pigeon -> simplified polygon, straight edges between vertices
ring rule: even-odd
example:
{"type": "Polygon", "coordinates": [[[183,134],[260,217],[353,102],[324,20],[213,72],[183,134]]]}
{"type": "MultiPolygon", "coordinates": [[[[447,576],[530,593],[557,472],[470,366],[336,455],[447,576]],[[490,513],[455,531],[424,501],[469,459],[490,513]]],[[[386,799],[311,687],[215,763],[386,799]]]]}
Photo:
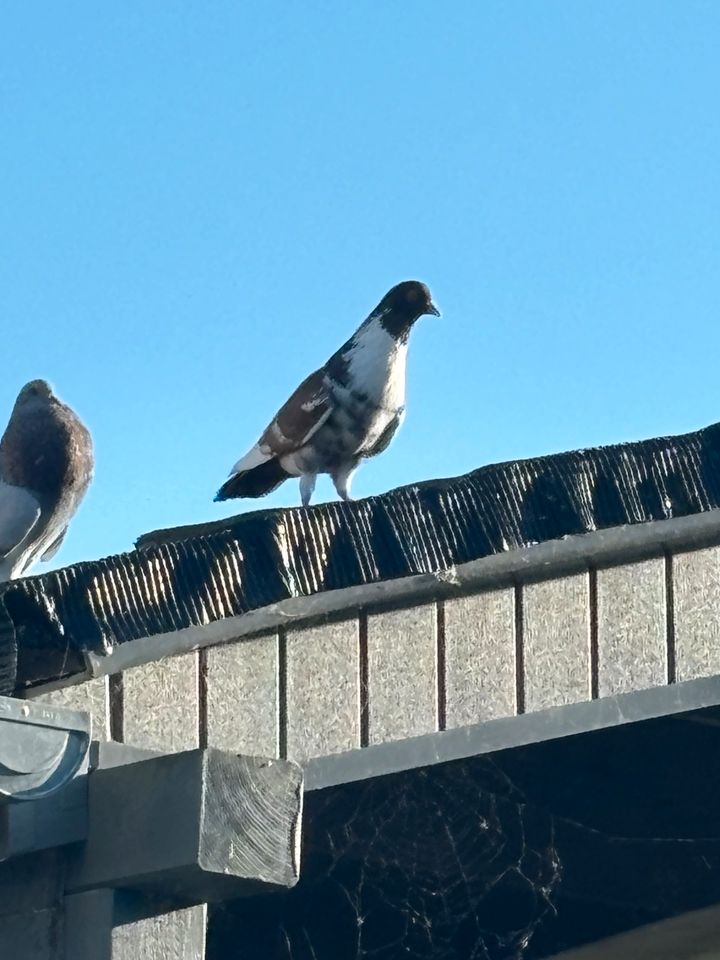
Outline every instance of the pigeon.
{"type": "Polygon", "coordinates": [[[0,582],[23,576],[38,559],[49,560],[59,549],[71,520],[91,482],[94,465],[92,440],[89,432],[74,412],[57,398],[47,381],[35,380],[26,384],[19,393],[8,424],[0,443],[0,582]]]}
{"type": "Polygon", "coordinates": [[[283,405],[257,442],[236,464],[215,497],[216,501],[238,498],[256,498],[268,494],[290,477],[299,477],[302,506],[308,506],[319,474],[329,474],[341,500],[349,500],[352,477],[360,462],[386,450],[404,418],[406,362],[409,336],[414,323],[423,315],[440,315],[425,284],[413,280],[400,283],[390,290],[345,344],[319,369],[308,376],[283,405]]]}

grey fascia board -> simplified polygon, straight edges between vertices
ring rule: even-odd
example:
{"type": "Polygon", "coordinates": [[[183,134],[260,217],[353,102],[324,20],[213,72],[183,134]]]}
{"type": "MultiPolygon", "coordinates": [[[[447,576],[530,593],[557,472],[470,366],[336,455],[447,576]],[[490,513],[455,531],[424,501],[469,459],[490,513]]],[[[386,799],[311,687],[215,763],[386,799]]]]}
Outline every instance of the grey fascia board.
{"type": "Polygon", "coordinates": [[[720,906],[713,906],[690,912],[648,925],[644,925],[633,930],[546,958],[546,960],[710,960],[718,956],[718,944],[720,940],[720,906]]]}
{"type": "MultiPolygon", "coordinates": [[[[637,561],[660,555],[665,551],[680,552],[720,544],[720,509],[691,516],[610,528],[550,541],[472,561],[430,574],[423,574],[293,598],[233,617],[207,624],[150,636],[116,645],[107,655],[86,652],[87,672],[69,679],[33,688],[30,695],[83,681],[197,649],[272,632],[278,628],[308,625],[358,610],[392,609],[489,589],[510,583],[529,582],[563,576],[593,567],[609,566],[637,561]]],[[[82,647],[82,637],[74,640],[82,647]]]]}
{"type": "Polygon", "coordinates": [[[673,715],[683,714],[720,705],[720,675],[590,701],[551,708],[517,716],[486,721],[479,724],[367,747],[339,754],[311,759],[304,764],[305,791],[319,790],[342,784],[493,753],[504,750],[673,715]]]}

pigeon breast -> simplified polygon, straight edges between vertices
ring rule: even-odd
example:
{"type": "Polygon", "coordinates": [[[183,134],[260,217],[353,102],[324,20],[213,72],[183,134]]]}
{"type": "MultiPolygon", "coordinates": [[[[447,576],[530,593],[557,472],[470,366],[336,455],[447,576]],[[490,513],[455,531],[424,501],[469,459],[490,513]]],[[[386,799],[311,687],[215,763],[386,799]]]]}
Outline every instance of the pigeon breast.
{"type": "Polygon", "coordinates": [[[90,435],[84,426],[72,412],[58,404],[28,404],[21,417],[11,419],[0,447],[0,474],[8,483],[31,490],[45,498],[55,498],[62,495],[63,491],[75,491],[78,486],[85,488],[91,477],[93,465],[90,435]]]}
{"type": "Polygon", "coordinates": [[[0,444],[0,581],[23,575],[37,558],[51,556],[60,544],[66,529],[92,478],[94,462],[91,435],[72,410],[52,396],[26,397],[21,393],[0,444]]]}
{"type": "Polygon", "coordinates": [[[355,426],[362,439],[362,448],[371,447],[387,426],[404,407],[406,390],[407,340],[399,340],[389,334],[379,322],[375,321],[359,330],[343,353],[344,369],[338,377],[333,376],[333,369],[328,370],[331,381],[331,388],[339,414],[355,426]]]}

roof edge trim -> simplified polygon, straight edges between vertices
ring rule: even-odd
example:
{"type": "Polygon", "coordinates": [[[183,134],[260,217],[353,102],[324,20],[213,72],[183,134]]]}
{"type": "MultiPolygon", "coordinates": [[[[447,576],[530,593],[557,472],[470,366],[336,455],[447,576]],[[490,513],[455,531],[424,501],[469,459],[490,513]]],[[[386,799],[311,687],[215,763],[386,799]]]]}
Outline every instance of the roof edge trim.
{"type": "Polygon", "coordinates": [[[306,792],[488,754],[505,750],[660,718],[689,714],[720,705],[720,676],[712,676],[602,698],[554,707],[519,715],[488,720],[480,723],[378,744],[341,753],[313,758],[303,762],[306,792]]]}
{"type": "Polygon", "coordinates": [[[416,605],[435,599],[443,599],[511,584],[556,578],[596,567],[635,562],[668,552],[682,552],[720,544],[720,508],[690,516],[617,527],[571,536],[485,557],[430,574],[422,574],[287,599],[231,618],[137,639],[113,647],[106,656],[86,651],[87,672],[62,681],[32,687],[28,694],[54,689],[198,649],[269,633],[280,627],[298,627],[341,617],[356,610],[381,610],[416,605]]]}

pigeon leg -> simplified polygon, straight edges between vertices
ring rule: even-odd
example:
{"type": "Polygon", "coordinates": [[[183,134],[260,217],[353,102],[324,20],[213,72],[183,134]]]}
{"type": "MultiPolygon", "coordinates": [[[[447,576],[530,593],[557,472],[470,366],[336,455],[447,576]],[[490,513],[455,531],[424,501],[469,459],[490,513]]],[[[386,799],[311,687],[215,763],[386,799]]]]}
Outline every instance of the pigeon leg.
{"type": "Polygon", "coordinates": [[[307,507],[309,503],[316,484],[317,474],[313,473],[306,473],[301,476],[300,483],[300,490],[302,506],[307,507]]]}
{"type": "Polygon", "coordinates": [[[336,490],[340,498],[345,501],[351,501],[350,490],[352,480],[356,467],[352,466],[343,469],[331,475],[336,490]]]}

